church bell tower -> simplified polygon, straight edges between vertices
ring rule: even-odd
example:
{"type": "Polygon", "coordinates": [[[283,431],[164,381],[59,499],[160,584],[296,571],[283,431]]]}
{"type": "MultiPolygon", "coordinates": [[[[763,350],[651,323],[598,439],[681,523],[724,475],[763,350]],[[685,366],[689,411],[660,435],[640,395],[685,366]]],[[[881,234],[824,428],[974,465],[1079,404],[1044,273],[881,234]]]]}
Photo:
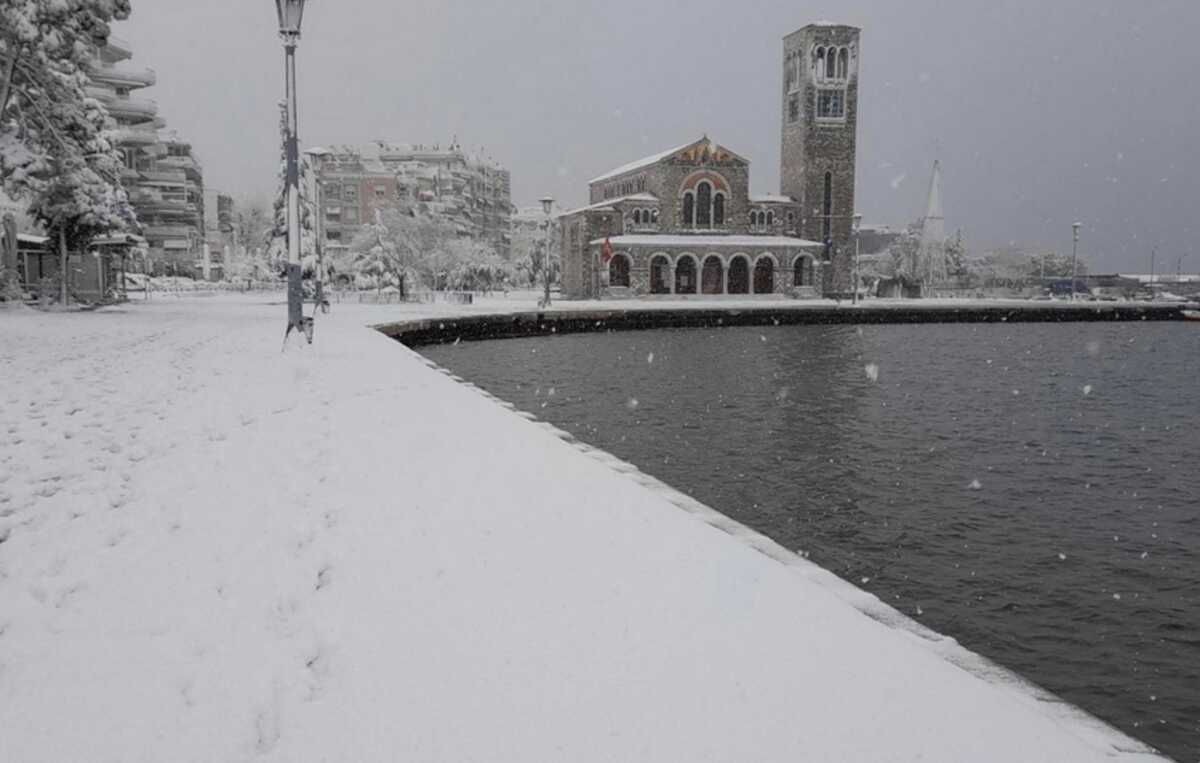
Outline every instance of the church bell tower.
{"type": "Polygon", "coordinates": [[[826,244],[824,251],[823,284],[825,295],[848,295],[852,292],[853,242],[852,224],[855,211],[855,187],[860,47],[860,28],[819,22],[805,27],[784,38],[781,176],[781,193],[800,202],[802,213],[801,238],[826,244]]]}

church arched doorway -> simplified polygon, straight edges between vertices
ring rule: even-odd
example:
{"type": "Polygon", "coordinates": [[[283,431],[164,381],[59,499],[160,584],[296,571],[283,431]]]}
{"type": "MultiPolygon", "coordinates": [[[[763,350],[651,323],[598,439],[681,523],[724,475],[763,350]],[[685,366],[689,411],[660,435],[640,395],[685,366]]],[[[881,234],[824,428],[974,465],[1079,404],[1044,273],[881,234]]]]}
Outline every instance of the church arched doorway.
{"type": "Polygon", "coordinates": [[[763,256],[755,265],[753,282],[755,294],[769,294],[774,292],[774,263],[770,257],[763,256]]]}
{"type": "Polygon", "coordinates": [[[704,261],[701,274],[701,293],[707,295],[721,295],[724,291],[724,266],[720,258],[715,255],[710,255],[704,261]]]}
{"type": "Polygon", "coordinates": [[[748,294],[750,290],[749,267],[747,259],[743,256],[736,256],[730,263],[729,268],[727,293],[732,294],[748,294]]]}
{"type": "Polygon", "coordinates": [[[651,273],[650,294],[667,294],[671,293],[671,271],[669,259],[663,255],[657,255],[652,258],[650,269],[651,273]]]}
{"type": "Polygon", "coordinates": [[[624,254],[615,254],[609,262],[609,285],[612,287],[630,287],[630,265],[629,260],[624,254]]]}
{"type": "Polygon", "coordinates": [[[679,258],[676,264],[675,275],[675,293],[680,294],[695,294],[697,291],[696,262],[691,256],[684,256],[679,258]]]}
{"type": "Polygon", "coordinates": [[[812,260],[808,257],[802,255],[797,258],[794,264],[793,273],[793,285],[797,287],[813,286],[812,260]]]}

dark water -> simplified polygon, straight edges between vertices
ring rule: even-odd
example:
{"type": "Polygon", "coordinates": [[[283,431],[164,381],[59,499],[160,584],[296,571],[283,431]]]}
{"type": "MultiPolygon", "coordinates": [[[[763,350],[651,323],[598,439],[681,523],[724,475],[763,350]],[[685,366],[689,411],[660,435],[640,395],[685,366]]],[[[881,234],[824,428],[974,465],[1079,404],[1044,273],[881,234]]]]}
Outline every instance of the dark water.
{"type": "Polygon", "coordinates": [[[498,395],[615,454],[812,559],[932,627],[1029,678],[1182,761],[1200,760],[1200,326],[1184,324],[795,327],[603,334],[432,347],[426,355],[498,395]]]}

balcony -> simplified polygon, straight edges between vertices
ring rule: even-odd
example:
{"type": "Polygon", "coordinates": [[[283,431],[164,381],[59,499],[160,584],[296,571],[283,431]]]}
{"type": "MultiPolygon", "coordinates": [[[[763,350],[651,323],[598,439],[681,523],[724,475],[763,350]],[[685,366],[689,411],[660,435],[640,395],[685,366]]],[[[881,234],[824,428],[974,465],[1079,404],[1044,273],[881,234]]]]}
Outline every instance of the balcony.
{"type": "Polygon", "coordinates": [[[131,58],[133,53],[131,45],[121,37],[110,34],[104,47],[101,52],[103,59],[107,61],[122,61],[131,58]]]}
{"type": "Polygon", "coordinates": [[[117,145],[132,146],[151,146],[157,144],[159,137],[156,129],[145,127],[121,127],[112,132],[117,145]]]}
{"type": "Polygon", "coordinates": [[[154,170],[146,170],[141,173],[143,180],[149,183],[165,183],[181,185],[185,184],[187,180],[185,173],[181,170],[165,170],[158,169],[154,170]]]}
{"type": "Polygon", "coordinates": [[[186,225],[148,224],[144,226],[144,234],[146,238],[161,239],[167,239],[188,240],[194,232],[194,228],[186,225]]]}
{"type": "Polygon", "coordinates": [[[102,97],[98,99],[104,104],[111,115],[118,120],[124,119],[151,120],[156,118],[158,110],[157,103],[149,99],[140,99],[117,96],[106,98],[102,97]]]}
{"type": "Polygon", "coordinates": [[[111,85],[116,87],[141,88],[156,85],[156,72],[152,69],[134,66],[124,62],[95,65],[90,72],[90,76],[94,81],[111,85]]]}

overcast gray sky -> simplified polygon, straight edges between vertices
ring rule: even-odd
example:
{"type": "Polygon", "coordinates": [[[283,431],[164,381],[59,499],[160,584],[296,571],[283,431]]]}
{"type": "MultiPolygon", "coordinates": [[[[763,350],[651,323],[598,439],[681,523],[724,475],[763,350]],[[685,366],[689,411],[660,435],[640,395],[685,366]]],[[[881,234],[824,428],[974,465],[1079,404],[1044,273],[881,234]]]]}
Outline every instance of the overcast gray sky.
{"type": "MultiPolygon", "coordinates": [[[[1159,267],[1174,270],[1177,257],[1188,253],[1183,269],[1200,272],[1200,148],[1200,44],[1200,3],[1195,0],[764,0],[740,4],[716,0],[607,0],[601,4],[556,0],[309,0],[299,61],[301,138],[307,146],[372,141],[447,143],[455,134],[466,146],[480,146],[512,170],[514,201],[524,205],[547,193],[570,205],[584,201],[588,179],[612,167],[707,134],[752,161],[753,191],[778,191],[781,37],[813,20],[834,20],[863,27],[858,206],[868,222],[902,225],[922,214],[933,159],[943,159],[948,228],[963,228],[973,250],[1011,243],[1069,251],[1071,221],[1085,222],[1084,250],[1100,270],[1148,271],[1151,248],[1159,246],[1159,267]]],[[[235,195],[271,195],[278,159],[277,104],[283,92],[282,57],[271,0],[133,0],[134,16],[113,31],[133,44],[136,61],[157,70],[160,84],[148,91],[173,129],[192,142],[205,165],[207,184],[235,195]]]]}

